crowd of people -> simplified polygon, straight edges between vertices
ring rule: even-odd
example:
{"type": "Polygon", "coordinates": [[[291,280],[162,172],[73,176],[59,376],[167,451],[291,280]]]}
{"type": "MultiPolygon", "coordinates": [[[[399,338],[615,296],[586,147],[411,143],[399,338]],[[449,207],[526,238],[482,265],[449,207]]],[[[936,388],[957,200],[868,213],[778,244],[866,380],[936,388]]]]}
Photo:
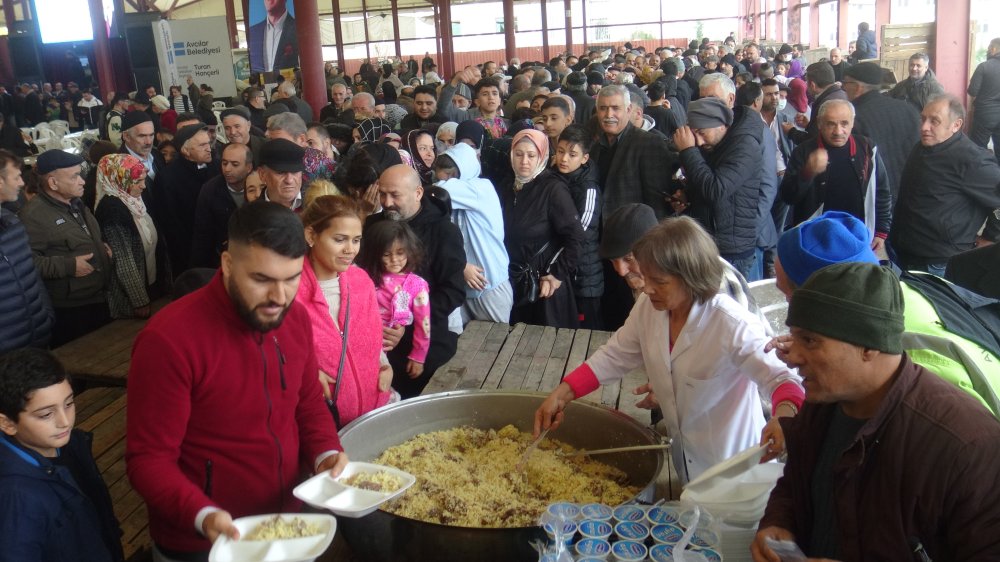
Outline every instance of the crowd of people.
{"type": "Polygon", "coordinates": [[[906,79],[887,84],[871,30],[863,23],[856,44],[807,65],[801,44],[763,51],[756,43],[698,41],[650,50],[629,45],[538,62],[486,61],[441,79],[432,60],[364,64],[352,77],[327,64],[328,105],[312,109],[289,80],[268,91],[250,86],[216,116],[211,88],[193,84],[106,96],[26,86],[15,104],[0,90],[0,282],[6,289],[0,303],[0,372],[0,538],[25,559],[60,559],[64,552],[91,552],[93,560],[119,560],[118,530],[80,432],[73,429],[72,386],[64,369],[48,351],[120,318],[151,318],[135,342],[128,379],[128,478],[148,506],[155,561],[199,559],[219,534],[238,536],[233,517],[296,508],[291,491],[303,473],[342,470],[347,461],[336,430],[380,406],[417,396],[456,351],[458,336],[471,320],[613,330],[613,337],[552,392],[536,413],[535,432],[564,423],[565,404],[644,366],[650,382],[636,390],[673,436],[675,464],[685,482],[751,445],[768,445],[768,459],[787,452],[790,461],[753,546],[754,560],[778,560],[768,541],[793,540],[812,557],[891,558],[920,544],[933,557],[971,559],[998,552],[995,489],[977,485],[1000,467],[992,450],[1000,437],[1000,310],[1000,165],[986,144],[1000,137],[1000,39],[995,39],[969,85],[972,110],[936,81],[927,54],[913,54],[906,79]],[[74,127],[98,127],[101,138],[81,154],[45,150],[22,179],[22,159],[32,148],[16,127],[37,123],[36,99],[74,127]],[[789,299],[790,335],[775,337],[749,292],[748,282],[772,278],[789,299]],[[14,513],[40,498],[48,516],[71,510],[78,536],[23,532],[14,513]],[[175,301],[154,315],[154,303],[167,296],[175,301]],[[14,490],[8,477],[32,482],[14,490]],[[73,498],[60,508],[53,492],[73,498]]]}

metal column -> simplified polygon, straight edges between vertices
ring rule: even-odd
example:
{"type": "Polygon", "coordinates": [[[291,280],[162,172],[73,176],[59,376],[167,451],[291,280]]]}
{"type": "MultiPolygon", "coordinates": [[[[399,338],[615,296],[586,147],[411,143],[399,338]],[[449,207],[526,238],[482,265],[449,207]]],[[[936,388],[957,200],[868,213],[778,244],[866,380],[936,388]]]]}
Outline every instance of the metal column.
{"type": "MultiPolygon", "coordinates": [[[[333,18],[338,67],[347,75],[345,55],[343,44],[341,12],[339,0],[331,0],[331,6],[333,18]]],[[[348,76],[345,78],[349,85],[352,81],[352,78],[348,76]]]]}
{"type": "Polygon", "coordinates": [[[322,45],[319,24],[319,17],[317,4],[315,0],[294,0],[296,29],[299,44],[300,70],[302,78],[302,98],[308,103],[317,115],[327,100],[322,52],[322,45]]]}
{"type": "Polygon", "coordinates": [[[511,59],[516,57],[515,19],[514,13],[513,0],[503,0],[503,4],[505,43],[505,56],[509,65],[511,59]]]}

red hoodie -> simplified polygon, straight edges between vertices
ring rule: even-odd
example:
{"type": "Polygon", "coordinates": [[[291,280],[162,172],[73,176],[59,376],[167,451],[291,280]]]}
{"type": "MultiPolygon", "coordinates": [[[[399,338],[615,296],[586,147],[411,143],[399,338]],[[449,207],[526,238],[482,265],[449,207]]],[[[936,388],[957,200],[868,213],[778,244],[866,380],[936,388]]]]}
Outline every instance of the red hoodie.
{"type": "Polygon", "coordinates": [[[194,528],[198,511],[212,505],[230,512],[234,518],[264,513],[298,511],[299,503],[290,492],[304,475],[312,473],[314,461],[322,452],[342,450],[332,418],[323,400],[309,319],[302,306],[293,302],[279,329],[263,333],[254,330],[239,317],[218,273],[209,285],[169,305],[154,317],[135,340],[129,374],[126,459],[129,480],[148,505],[150,534],[156,544],[178,552],[208,551],[212,545],[194,528]]]}

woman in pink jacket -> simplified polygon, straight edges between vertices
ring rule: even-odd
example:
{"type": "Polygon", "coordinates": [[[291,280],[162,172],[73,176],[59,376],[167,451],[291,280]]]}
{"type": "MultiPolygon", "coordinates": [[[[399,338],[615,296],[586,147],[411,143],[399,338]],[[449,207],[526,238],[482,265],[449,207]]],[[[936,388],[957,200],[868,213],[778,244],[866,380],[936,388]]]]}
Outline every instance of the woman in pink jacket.
{"type": "Polygon", "coordinates": [[[392,370],[382,350],[382,327],[373,283],[365,272],[352,264],[360,248],[364,210],[361,202],[342,196],[323,196],[316,199],[302,214],[306,237],[310,250],[305,262],[296,300],[307,308],[312,324],[314,345],[320,370],[318,374],[327,399],[339,428],[369,411],[389,403],[391,396],[392,370]]]}

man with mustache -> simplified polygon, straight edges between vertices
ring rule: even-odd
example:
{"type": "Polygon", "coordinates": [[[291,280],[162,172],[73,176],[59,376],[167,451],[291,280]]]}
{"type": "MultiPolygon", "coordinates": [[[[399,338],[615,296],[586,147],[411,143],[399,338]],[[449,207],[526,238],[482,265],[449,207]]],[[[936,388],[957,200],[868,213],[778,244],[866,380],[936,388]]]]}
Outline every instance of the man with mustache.
{"type": "Polygon", "coordinates": [[[798,146],[793,152],[780,188],[780,198],[791,207],[793,226],[825,211],[833,210],[846,212],[864,222],[871,236],[871,248],[876,251],[883,247],[890,228],[892,203],[888,177],[877,147],[869,138],[852,133],[855,114],[853,105],[845,100],[829,100],[820,107],[817,116],[819,135],[798,146]]]}
{"type": "Polygon", "coordinates": [[[307,246],[301,222],[293,212],[275,203],[259,201],[239,208],[229,220],[228,247],[221,257],[221,267],[209,284],[170,304],[155,315],[135,340],[129,374],[126,464],[128,479],[147,504],[155,561],[206,559],[213,542],[221,534],[238,539],[234,518],[269,512],[297,512],[302,505],[291,493],[303,474],[331,470],[336,477],[347,464],[333,419],[323,400],[309,318],[301,305],[295,302],[307,246]]]}

